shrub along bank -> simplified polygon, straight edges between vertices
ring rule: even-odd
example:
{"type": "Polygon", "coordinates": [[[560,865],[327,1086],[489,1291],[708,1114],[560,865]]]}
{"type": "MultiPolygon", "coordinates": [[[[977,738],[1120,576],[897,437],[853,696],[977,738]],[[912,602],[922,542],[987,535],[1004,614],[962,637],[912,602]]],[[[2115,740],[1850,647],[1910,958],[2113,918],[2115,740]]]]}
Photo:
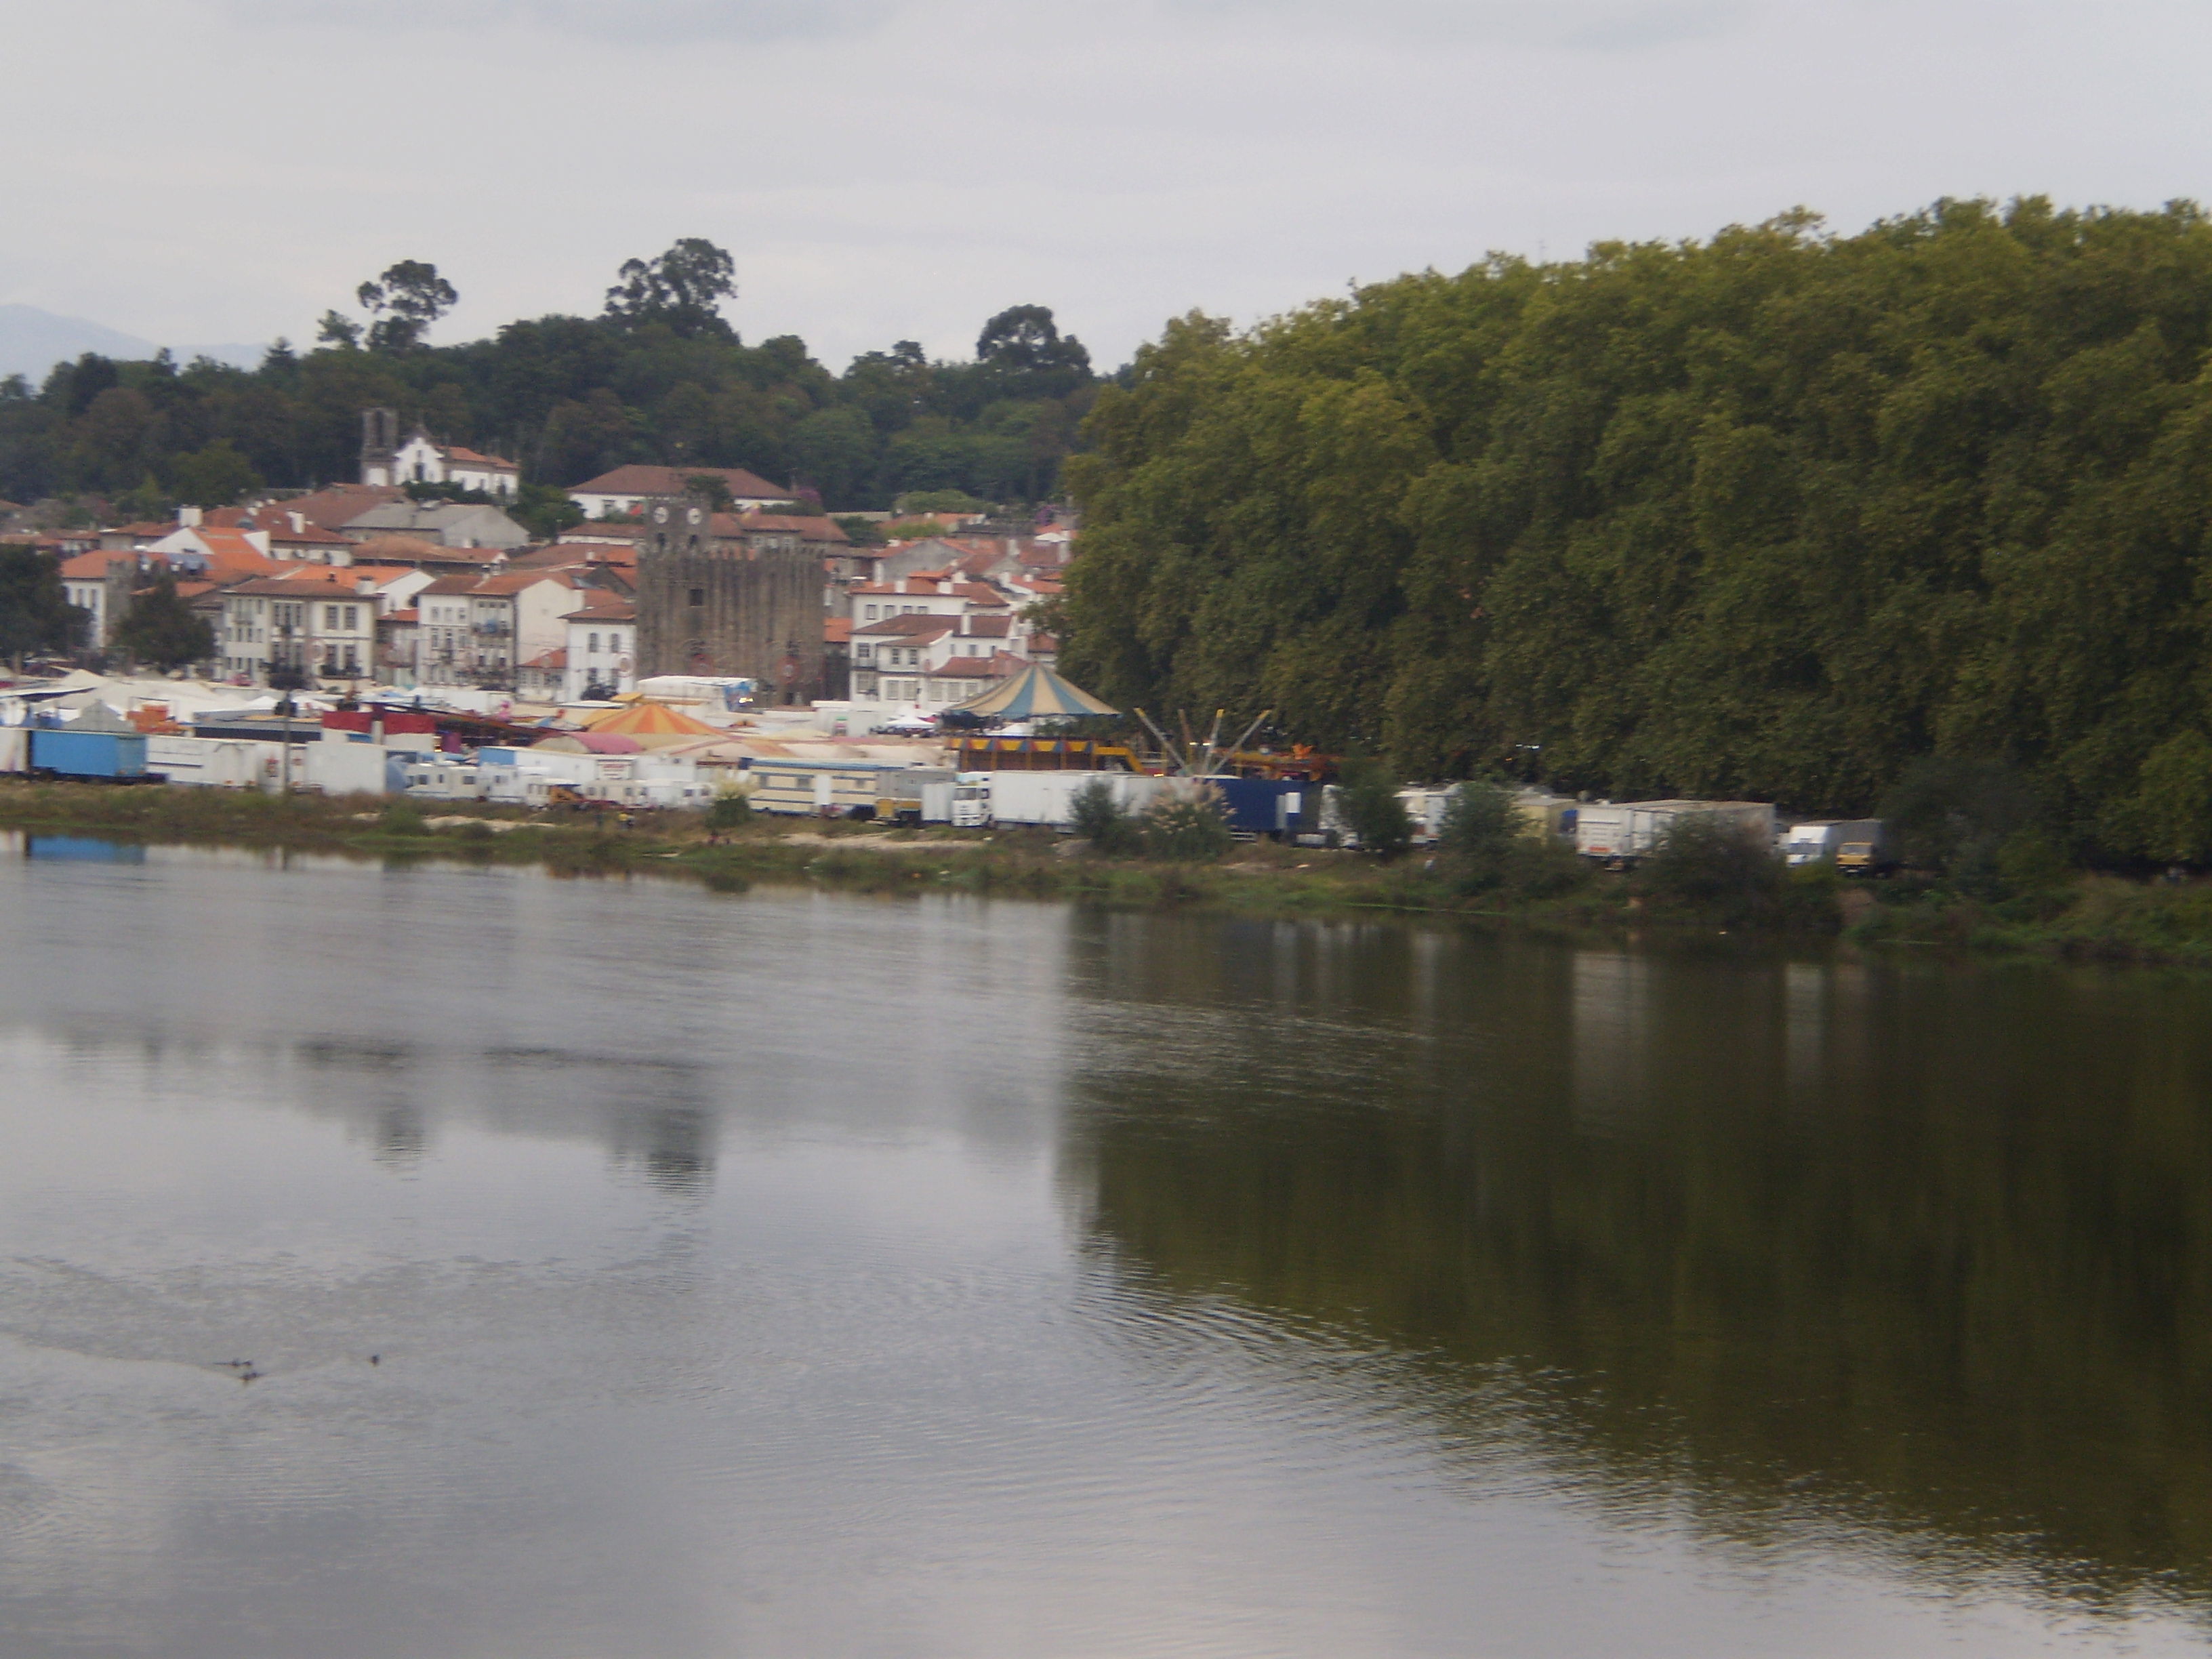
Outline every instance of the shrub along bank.
{"type": "Polygon", "coordinates": [[[807,881],[879,894],[950,890],[1138,906],[1213,906],[1248,913],[1303,917],[1378,911],[1514,922],[1564,933],[1691,933],[1846,940],[1871,948],[1937,948],[2212,966],[2212,883],[2134,882],[2020,859],[1955,879],[1907,873],[1883,881],[1849,883],[1825,866],[1794,871],[1699,828],[1678,834],[1629,876],[1595,870],[1563,847],[1517,833],[1502,792],[1469,789],[1455,803],[1439,847],[1401,857],[1231,841],[1195,806],[1127,820],[1103,841],[1068,840],[1042,831],[905,830],[726,812],[623,814],[612,810],[531,814],[516,808],[313,795],[271,796],[210,789],[122,788],[64,783],[0,783],[0,830],[97,836],[151,843],[222,845],[398,860],[428,859],[541,866],[559,873],[676,875],[727,893],[758,882],[807,881]]]}

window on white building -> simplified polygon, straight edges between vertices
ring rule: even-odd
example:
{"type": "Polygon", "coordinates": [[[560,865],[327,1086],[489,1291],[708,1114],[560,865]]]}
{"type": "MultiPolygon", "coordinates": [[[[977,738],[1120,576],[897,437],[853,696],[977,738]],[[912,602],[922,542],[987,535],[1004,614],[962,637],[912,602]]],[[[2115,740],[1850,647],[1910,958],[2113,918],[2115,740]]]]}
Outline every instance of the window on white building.
{"type": "Polygon", "coordinates": [[[592,653],[597,653],[599,650],[599,635],[594,631],[587,635],[587,651],[592,653]]]}

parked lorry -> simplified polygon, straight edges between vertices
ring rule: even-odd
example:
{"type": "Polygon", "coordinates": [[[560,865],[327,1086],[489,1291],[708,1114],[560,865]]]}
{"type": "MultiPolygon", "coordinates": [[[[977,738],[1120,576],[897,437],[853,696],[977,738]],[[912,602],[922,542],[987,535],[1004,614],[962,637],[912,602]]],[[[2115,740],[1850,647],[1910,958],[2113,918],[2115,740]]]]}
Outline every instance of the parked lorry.
{"type": "Polygon", "coordinates": [[[1847,844],[1856,849],[1854,860],[1862,864],[1882,844],[1882,823],[1878,819],[1806,821],[1791,824],[1783,845],[1786,862],[1792,867],[1823,862],[1835,862],[1841,869],[1841,854],[1847,844]]]}
{"type": "MultiPolygon", "coordinates": [[[[1127,812],[1139,813],[1150,807],[1164,786],[1164,780],[1146,775],[1109,771],[1004,771],[963,774],[959,780],[960,789],[986,788],[984,822],[995,824],[1045,826],[1064,830],[1073,828],[1074,795],[1086,786],[1103,781],[1127,812]]],[[[966,802],[956,801],[956,816],[965,805],[972,814],[974,798],[966,802]]]]}
{"type": "Polygon", "coordinates": [[[1613,867],[1626,867],[1645,855],[1676,824],[1692,819],[1713,820],[1735,830],[1762,849],[1771,849],[1774,837],[1773,807],[1766,803],[1679,799],[1661,799],[1631,803],[1594,803],[1579,805],[1575,820],[1576,850],[1583,856],[1613,867]]]}

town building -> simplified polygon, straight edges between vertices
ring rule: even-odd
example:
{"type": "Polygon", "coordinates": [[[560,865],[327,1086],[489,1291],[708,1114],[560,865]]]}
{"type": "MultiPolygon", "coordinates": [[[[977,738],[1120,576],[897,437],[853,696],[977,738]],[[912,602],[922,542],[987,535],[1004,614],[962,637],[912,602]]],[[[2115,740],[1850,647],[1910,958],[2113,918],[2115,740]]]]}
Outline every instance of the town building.
{"type": "Polygon", "coordinates": [[[222,675],[258,685],[308,685],[319,679],[360,680],[376,678],[376,600],[334,572],[304,570],[230,584],[221,589],[221,622],[217,635],[218,666],[222,675]]]}
{"type": "Polygon", "coordinates": [[[115,627],[127,613],[131,594],[151,580],[158,562],[142,553],[96,550],[63,560],[59,573],[67,602],[87,613],[88,622],[82,644],[91,652],[105,651],[111,642],[115,627]]]}
{"type": "Polygon", "coordinates": [[[635,689],[636,606],[628,597],[607,592],[588,592],[584,596],[584,604],[565,616],[566,645],[560,655],[562,675],[559,696],[562,701],[574,702],[623,695],[635,689]]]}
{"type": "Polygon", "coordinates": [[[520,469],[514,462],[458,446],[438,443],[418,424],[401,441],[398,413],[386,408],[364,410],[360,483],[367,486],[404,487],[410,483],[441,484],[510,500],[520,492],[520,469]]]}
{"type": "Polygon", "coordinates": [[[374,506],[339,526],[338,533],[358,544],[394,536],[429,541],[451,548],[514,549],[531,544],[529,532],[495,506],[480,503],[403,500],[374,506]]]}
{"type": "Polygon", "coordinates": [[[636,589],[638,672],[641,678],[664,674],[752,678],[763,683],[764,701],[782,704],[808,703],[821,696],[825,608],[821,560],[805,544],[758,547],[719,540],[713,535],[711,503],[696,496],[673,503],[656,502],[647,514],[648,538],[639,545],[636,589]]]}
{"type": "Polygon", "coordinates": [[[738,512],[757,511],[789,501],[793,494],[742,468],[677,467],[635,464],[621,466],[568,489],[569,497],[590,520],[621,517],[641,514],[656,505],[679,507],[688,501],[696,487],[689,481],[702,477],[717,478],[727,491],[731,504],[738,512]]]}
{"type": "Polygon", "coordinates": [[[416,597],[421,650],[416,667],[418,684],[520,689],[517,672],[525,664],[534,664],[533,678],[546,667],[537,659],[567,647],[566,615],[576,606],[577,580],[567,570],[518,570],[477,577],[446,575],[422,587],[416,597]]]}

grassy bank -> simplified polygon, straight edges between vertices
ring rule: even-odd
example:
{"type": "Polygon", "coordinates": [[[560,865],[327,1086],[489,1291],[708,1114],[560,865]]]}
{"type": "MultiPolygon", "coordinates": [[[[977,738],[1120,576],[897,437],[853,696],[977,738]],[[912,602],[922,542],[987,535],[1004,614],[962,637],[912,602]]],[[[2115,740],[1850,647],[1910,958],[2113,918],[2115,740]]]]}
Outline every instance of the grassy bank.
{"type": "Polygon", "coordinates": [[[696,813],[640,813],[627,829],[617,811],[530,813],[520,808],[193,789],[0,781],[0,828],[164,843],[264,848],[387,860],[433,859],[541,866],[560,873],[674,875],[729,892],[758,881],[806,881],[865,892],[954,890],[1092,902],[1127,908],[1209,907],[1255,915],[1424,915],[1502,921],[1569,933],[1724,933],[1812,939],[1838,936],[1867,949],[1928,949],[2212,966],[2212,884],[2145,884],[2089,874],[2055,878],[2030,893],[1976,896],[1915,878],[1848,884],[1823,868],[1771,880],[1756,892],[1669,890],[1648,879],[1589,871],[1566,854],[1531,848],[1517,866],[1479,881],[1449,859],[1415,854],[1388,864],[1355,853],[1245,842],[1211,864],[1095,856],[1082,844],[1042,831],[891,830],[868,825],[765,817],[715,836],[696,813]]]}

